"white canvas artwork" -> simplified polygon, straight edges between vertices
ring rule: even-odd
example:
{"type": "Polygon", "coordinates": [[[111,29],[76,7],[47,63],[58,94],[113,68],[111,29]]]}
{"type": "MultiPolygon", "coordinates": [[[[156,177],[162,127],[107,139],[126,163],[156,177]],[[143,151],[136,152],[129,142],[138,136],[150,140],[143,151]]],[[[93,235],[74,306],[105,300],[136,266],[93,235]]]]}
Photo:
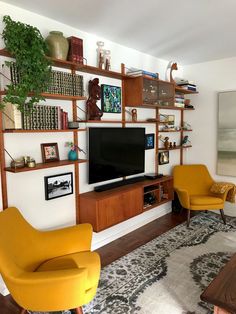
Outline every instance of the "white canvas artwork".
{"type": "Polygon", "coordinates": [[[226,92],[220,92],[218,97],[219,101],[218,108],[218,130],[217,165],[217,174],[221,175],[232,176],[236,176],[236,91],[230,91],[226,92]]]}

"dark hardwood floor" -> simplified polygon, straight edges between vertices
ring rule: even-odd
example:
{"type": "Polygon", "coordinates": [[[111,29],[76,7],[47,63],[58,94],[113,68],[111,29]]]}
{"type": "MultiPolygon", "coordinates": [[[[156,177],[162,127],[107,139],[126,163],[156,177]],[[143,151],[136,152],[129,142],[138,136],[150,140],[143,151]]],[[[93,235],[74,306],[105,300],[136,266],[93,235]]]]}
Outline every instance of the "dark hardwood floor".
{"type": "MultiPolygon", "coordinates": [[[[181,223],[186,220],[187,216],[185,210],[180,214],[170,213],[157,219],[150,223],[120,238],[97,250],[101,257],[102,266],[108,265],[115,260],[127,254],[138,247],[146,243],[181,223]]],[[[5,297],[0,294],[0,314],[20,314],[20,309],[11,297],[10,295],[5,297]]]]}

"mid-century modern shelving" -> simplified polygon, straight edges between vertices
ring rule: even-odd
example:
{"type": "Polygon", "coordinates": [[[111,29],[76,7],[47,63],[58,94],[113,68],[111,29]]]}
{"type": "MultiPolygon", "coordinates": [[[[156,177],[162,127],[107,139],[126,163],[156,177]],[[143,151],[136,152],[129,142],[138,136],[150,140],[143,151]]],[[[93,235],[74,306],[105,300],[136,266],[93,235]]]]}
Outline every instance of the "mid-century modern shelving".
{"type": "MultiPolygon", "coordinates": [[[[73,141],[77,146],[79,141],[78,134],[81,132],[86,132],[87,128],[59,130],[3,130],[2,119],[2,114],[0,110],[0,156],[2,195],[3,208],[8,207],[7,186],[7,172],[15,173],[28,171],[32,171],[61,166],[70,165],[74,165],[75,189],[75,197],[76,219],[77,223],[82,222],[93,222],[95,218],[103,221],[101,226],[97,226],[95,230],[100,231],[110,226],[140,213],[144,211],[169,201],[173,198],[172,177],[167,176],[152,183],[148,182],[134,184],[128,187],[120,188],[115,192],[108,191],[97,194],[93,192],[84,193],[80,195],[79,188],[79,164],[88,161],[85,159],[80,159],[76,161],[63,160],[47,163],[38,163],[35,168],[16,168],[6,167],[5,161],[4,142],[4,134],[29,133],[56,133],[71,132],[73,136],[73,141]],[[123,198],[129,203],[133,196],[137,205],[135,210],[130,212],[127,206],[125,211],[121,211],[122,218],[117,212],[112,214],[114,217],[110,219],[110,222],[104,225],[107,218],[106,206],[117,203],[115,207],[118,211],[117,202],[123,198]],[[144,206],[143,194],[147,193],[148,186],[154,184],[153,190],[157,197],[156,203],[151,206],[144,206]],[[102,218],[97,216],[96,204],[102,204],[103,201],[105,207],[101,207],[101,214],[106,216],[102,218]],[[92,201],[94,205],[94,214],[91,214],[91,210],[86,214],[85,210],[92,201]],[[160,196],[160,186],[164,187],[166,193],[160,196]],[[83,206],[80,213],[80,206],[83,206]]],[[[143,94],[143,77],[135,78],[125,75],[125,68],[123,63],[121,66],[121,73],[112,71],[103,70],[93,66],[77,64],[77,63],[49,58],[54,66],[64,69],[68,69],[73,73],[78,71],[111,78],[122,80],[122,116],[120,120],[82,121],[88,123],[99,123],[103,124],[108,123],[121,124],[122,128],[129,124],[154,124],[156,131],[156,143],[158,143],[158,133],[163,131],[158,131],[159,122],[141,120],[134,122],[126,120],[125,108],[129,107],[146,108],[155,109],[155,117],[158,121],[159,114],[161,109],[180,110],[181,116],[181,126],[183,126],[184,111],[189,109],[174,107],[169,100],[174,97],[174,92],[189,94],[194,92],[187,91],[175,86],[171,83],[155,79],[148,79],[157,86],[157,90],[161,86],[162,90],[166,86],[172,93],[172,97],[165,97],[164,93],[157,99],[168,102],[167,106],[160,103],[150,103],[144,102],[142,98],[143,94]],[[130,92],[131,87],[135,85],[135,92],[130,92]]],[[[87,97],[58,95],[44,93],[43,96],[47,99],[55,99],[63,101],[65,100],[69,101],[72,107],[72,111],[73,121],[77,121],[77,101],[86,100],[87,97]]],[[[178,146],[172,149],[180,149],[180,163],[183,163],[183,146],[178,146]]],[[[0,56],[7,57],[11,55],[3,48],[0,52],[0,56]]],[[[180,139],[183,140],[183,133],[187,131],[181,129],[180,131],[171,131],[180,133],[180,139]]],[[[164,149],[156,145],[155,157],[159,151],[164,149]]],[[[0,99],[4,96],[5,92],[1,90],[0,99]]],[[[158,171],[157,163],[156,168],[158,171]]]]}

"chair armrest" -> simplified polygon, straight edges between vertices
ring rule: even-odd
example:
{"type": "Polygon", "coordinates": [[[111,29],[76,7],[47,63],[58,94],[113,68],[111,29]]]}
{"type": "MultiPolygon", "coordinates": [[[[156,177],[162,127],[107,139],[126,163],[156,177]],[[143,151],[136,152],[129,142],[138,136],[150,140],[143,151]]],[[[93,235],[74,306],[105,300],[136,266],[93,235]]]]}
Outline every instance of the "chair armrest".
{"type": "Polygon", "coordinates": [[[19,276],[9,279],[8,277],[8,286],[15,301],[24,308],[36,311],[47,311],[51,309],[65,309],[75,303],[83,302],[86,289],[86,285],[88,272],[86,268],[75,268],[71,269],[68,269],[52,271],[32,272],[22,272],[19,276]]]}
{"type": "Polygon", "coordinates": [[[89,224],[80,224],[78,225],[61,229],[54,230],[48,231],[39,231],[39,241],[40,251],[44,253],[46,258],[51,258],[51,254],[54,258],[55,257],[82,251],[91,251],[92,231],[92,226],[89,224]]]}
{"type": "Polygon", "coordinates": [[[232,187],[228,187],[225,191],[224,193],[212,193],[210,194],[216,197],[221,198],[223,201],[224,203],[226,200],[226,198],[229,191],[230,189],[231,191],[232,187]]]}
{"type": "Polygon", "coordinates": [[[189,209],[190,207],[190,200],[189,195],[187,190],[183,189],[181,189],[175,188],[175,190],[178,196],[180,203],[184,208],[189,209]]]}

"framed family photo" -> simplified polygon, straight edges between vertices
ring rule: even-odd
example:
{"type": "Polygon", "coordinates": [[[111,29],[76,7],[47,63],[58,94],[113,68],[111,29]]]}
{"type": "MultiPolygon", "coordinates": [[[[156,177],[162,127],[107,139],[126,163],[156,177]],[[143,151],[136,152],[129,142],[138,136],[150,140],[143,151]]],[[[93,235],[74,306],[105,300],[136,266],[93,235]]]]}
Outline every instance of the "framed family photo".
{"type": "Polygon", "coordinates": [[[45,191],[45,200],[49,200],[65,196],[71,194],[73,194],[73,176],[72,172],[67,172],[69,173],[65,173],[57,175],[48,176],[44,177],[45,191]]]}
{"type": "Polygon", "coordinates": [[[101,107],[103,112],[108,113],[121,113],[121,87],[114,86],[105,84],[102,84],[101,87],[101,107]]]}
{"type": "Polygon", "coordinates": [[[41,143],[41,148],[43,164],[44,163],[56,161],[59,161],[59,157],[58,144],[56,143],[43,143],[42,145],[41,143]]]}

